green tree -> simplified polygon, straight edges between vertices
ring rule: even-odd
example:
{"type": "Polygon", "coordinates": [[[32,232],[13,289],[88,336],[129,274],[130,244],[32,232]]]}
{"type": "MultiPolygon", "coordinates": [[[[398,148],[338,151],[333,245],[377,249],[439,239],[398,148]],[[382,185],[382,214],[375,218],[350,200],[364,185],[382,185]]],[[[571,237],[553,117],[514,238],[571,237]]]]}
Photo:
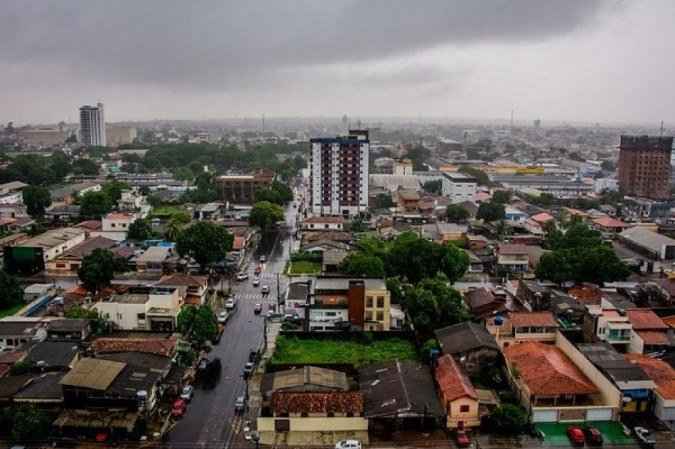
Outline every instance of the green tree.
{"type": "Polygon", "coordinates": [[[484,171],[470,166],[462,165],[458,170],[463,173],[471,176],[476,178],[478,184],[482,186],[489,186],[493,185],[488,176],[484,171]]]}
{"type": "Polygon", "coordinates": [[[107,329],[107,325],[106,321],[96,310],[83,307],[79,305],[75,305],[66,309],[64,313],[64,318],[79,319],[86,319],[90,321],[92,332],[96,335],[100,335],[105,333],[107,329]]]}
{"type": "Polygon", "coordinates": [[[496,433],[504,435],[516,435],[522,433],[527,423],[527,414],[523,408],[517,405],[505,403],[499,406],[489,415],[488,420],[491,429],[496,433]]]}
{"type": "Polygon", "coordinates": [[[378,209],[387,209],[393,207],[394,207],[394,203],[390,194],[380,193],[382,194],[378,194],[375,198],[375,208],[378,209]]]}
{"type": "Polygon", "coordinates": [[[108,198],[111,205],[116,204],[120,199],[124,190],[131,190],[128,184],[124,182],[118,181],[110,181],[105,183],[102,187],[102,191],[108,198]]]}
{"type": "Polygon", "coordinates": [[[512,192],[507,190],[496,190],[493,194],[492,198],[492,202],[499,204],[508,204],[511,200],[512,196],[512,192]]]}
{"type": "Polygon", "coordinates": [[[40,186],[27,186],[22,190],[23,201],[27,208],[27,211],[30,216],[39,218],[44,217],[45,209],[51,205],[51,196],[49,191],[47,188],[40,186]]]}
{"type": "Polygon", "coordinates": [[[91,176],[95,176],[99,174],[99,167],[97,163],[90,159],[81,158],[76,160],[72,164],[72,170],[74,174],[79,175],[91,176]]]}
{"type": "Polygon", "coordinates": [[[199,264],[202,272],[206,270],[207,265],[217,262],[225,258],[227,252],[231,250],[233,241],[233,236],[224,226],[209,222],[197,222],[181,231],[176,240],[176,251],[183,257],[191,257],[199,264]]]}
{"type": "Polygon", "coordinates": [[[440,180],[433,180],[425,182],[422,186],[423,190],[428,193],[435,195],[442,195],[442,181],[440,180]]]}
{"type": "Polygon", "coordinates": [[[9,274],[5,270],[0,270],[0,309],[7,309],[22,303],[23,299],[23,291],[16,277],[9,274]]]}
{"type": "Polygon", "coordinates": [[[275,180],[270,187],[258,190],[255,197],[257,202],[265,201],[283,206],[289,203],[293,200],[293,192],[287,185],[275,180]]]}
{"type": "Polygon", "coordinates": [[[356,252],[348,255],[343,261],[339,270],[348,275],[369,278],[381,278],[385,276],[384,262],[381,259],[375,256],[360,252],[356,252]]]}
{"type": "Polygon", "coordinates": [[[166,239],[170,241],[175,242],[185,225],[190,222],[190,218],[185,214],[174,214],[169,220],[165,229],[165,235],[166,239]]]}
{"type": "Polygon", "coordinates": [[[481,203],[477,212],[476,218],[481,219],[487,222],[491,222],[501,220],[503,220],[505,216],[505,208],[503,204],[492,202],[485,202],[481,203]]]}
{"type": "Polygon", "coordinates": [[[271,230],[275,226],[277,222],[284,220],[284,211],[279,205],[266,201],[262,201],[254,204],[250,214],[249,221],[252,226],[257,226],[265,233],[271,230]]]}
{"type": "Polygon", "coordinates": [[[48,414],[44,411],[32,405],[18,406],[12,413],[13,421],[11,428],[11,436],[14,441],[23,441],[30,440],[37,441],[45,439],[49,434],[51,426],[51,420],[48,414]]]}
{"type": "Polygon", "coordinates": [[[104,288],[109,286],[114,276],[116,264],[115,258],[112,252],[108,250],[99,248],[83,258],[82,263],[78,271],[78,277],[87,290],[95,294],[99,292],[104,288]]]}
{"type": "Polygon", "coordinates": [[[560,249],[569,249],[599,246],[603,244],[602,235],[599,231],[594,230],[584,223],[578,222],[574,222],[565,231],[555,229],[548,233],[545,242],[546,247],[553,250],[560,249]]]}
{"type": "Polygon", "coordinates": [[[208,305],[196,306],[190,305],[182,308],[177,317],[177,328],[183,335],[190,336],[191,340],[199,344],[203,344],[206,340],[212,340],[216,335],[218,331],[217,321],[213,312],[208,305]]]}
{"type": "Polygon", "coordinates": [[[589,282],[599,284],[626,279],[630,273],[628,267],[617,257],[612,248],[606,245],[598,245],[589,247],[580,247],[569,249],[558,249],[543,255],[540,260],[536,270],[537,277],[559,283],[570,281],[579,282],[589,282]]]}
{"type": "Polygon", "coordinates": [[[96,192],[91,191],[81,195],[79,199],[80,207],[80,214],[82,218],[89,219],[99,219],[111,211],[113,206],[110,199],[106,193],[102,191],[96,192]]]}
{"type": "Polygon", "coordinates": [[[469,211],[463,207],[457,204],[451,204],[447,206],[446,213],[447,220],[450,222],[459,223],[465,222],[470,216],[469,211]]]}
{"type": "Polygon", "coordinates": [[[149,220],[145,219],[137,219],[129,226],[127,238],[130,240],[147,240],[153,237],[153,231],[149,220]]]}
{"type": "Polygon", "coordinates": [[[68,157],[63,151],[56,151],[52,153],[49,162],[49,169],[53,175],[56,182],[60,182],[69,174],[71,170],[71,166],[68,157]]]}
{"type": "Polygon", "coordinates": [[[415,330],[421,335],[430,337],[435,329],[467,321],[470,317],[462,301],[461,296],[457,291],[448,286],[448,280],[442,275],[424,280],[414,287],[410,286],[405,289],[404,298],[404,305],[410,317],[415,330]]]}

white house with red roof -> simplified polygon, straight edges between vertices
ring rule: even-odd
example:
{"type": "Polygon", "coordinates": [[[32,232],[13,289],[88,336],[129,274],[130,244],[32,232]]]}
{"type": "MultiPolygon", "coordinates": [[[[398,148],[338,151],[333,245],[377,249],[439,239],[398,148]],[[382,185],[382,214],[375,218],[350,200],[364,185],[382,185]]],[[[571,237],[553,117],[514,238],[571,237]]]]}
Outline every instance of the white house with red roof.
{"type": "Polygon", "coordinates": [[[123,241],[127,239],[128,230],[130,226],[138,217],[136,213],[128,212],[111,212],[102,218],[102,222],[101,230],[98,235],[117,241],[123,241]]]}
{"type": "Polygon", "coordinates": [[[437,384],[441,402],[447,416],[447,428],[452,429],[463,429],[469,427],[475,427],[480,425],[479,406],[479,397],[473,385],[466,374],[450,354],[446,354],[439,358],[434,372],[434,376],[437,384]]]}

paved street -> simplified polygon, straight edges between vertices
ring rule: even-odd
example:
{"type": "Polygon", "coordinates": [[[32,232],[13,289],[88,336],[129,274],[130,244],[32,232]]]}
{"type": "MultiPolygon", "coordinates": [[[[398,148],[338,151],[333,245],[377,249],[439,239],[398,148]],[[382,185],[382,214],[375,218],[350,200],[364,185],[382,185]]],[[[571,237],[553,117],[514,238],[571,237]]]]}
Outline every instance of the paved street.
{"type": "MultiPolygon", "coordinates": [[[[226,447],[233,436],[233,430],[238,433],[242,427],[241,418],[234,415],[234,405],[236,397],[244,394],[246,386],[241,374],[243,366],[247,362],[249,351],[256,349],[263,343],[264,319],[262,315],[254,315],[254,303],[264,303],[263,312],[267,311],[269,304],[276,304],[277,292],[277,274],[282,272],[288,258],[290,241],[287,231],[282,231],[267,249],[262,245],[251,256],[247,268],[250,278],[243,282],[232,281],[233,291],[237,299],[236,310],[227,322],[221,341],[209,354],[210,358],[219,357],[222,363],[222,369],[220,381],[212,391],[197,388],[187,413],[177,424],[169,436],[169,444],[173,447],[226,447]],[[267,263],[263,265],[260,287],[253,287],[251,282],[254,277],[254,271],[260,256],[264,254],[267,258],[267,263]],[[260,289],[264,285],[268,285],[271,293],[263,299],[260,289]]],[[[293,230],[295,223],[295,210],[290,207],[287,211],[287,228],[293,230]]],[[[281,291],[285,291],[287,281],[284,276],[279,276],[281,291]]]]}

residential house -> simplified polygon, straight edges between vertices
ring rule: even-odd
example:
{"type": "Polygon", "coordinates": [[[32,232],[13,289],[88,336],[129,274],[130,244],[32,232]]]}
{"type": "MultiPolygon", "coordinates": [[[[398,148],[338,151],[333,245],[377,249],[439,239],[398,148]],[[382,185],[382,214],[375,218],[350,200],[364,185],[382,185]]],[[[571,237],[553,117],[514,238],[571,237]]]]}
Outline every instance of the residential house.
{"type": "Polygon", "coordinates": [[[138,217],[136,213],[128,212],[111,212],[102,218],[102,227],[100,233],[100,235],[118,242],[126,240],[128,232],[130,226],[138,217]]]}
{"type": "Polygon", "coordinates": [[[554,344],[530,341],[508,346],[504,349],[504,353],[510,380],[517,392],[523,406],[529,411],[531,422],[598,421],[606,421],[615,420],[620,406],[621,394],[617,388],[560,333],[554,344]]]}
{"type": "Polygon", "coordinates": [[[652,392],[655,388],[655,384],[639,365],[629,362],[608,343],[604,342],[581,344],[577,345],[578,350],[592,363],[600,370],[605,377],[612,381],[621,393],[621,413],[643,413],[649,411],[652,392]]]}
{"type": "Polygon", "coordinates": [[[486,323],[487,329],[495,338],[500,347],[506,348],[512,345],[530,341],[534,341],[554,344],[559,326],[552,312],[514,312],[505,317],[498,316],[490,320],[486,323]]]}
{"type": "Polygon", "coordinates": [[[284,301],[284,312],[298,317],[299,318],[305,320],[306,318],[306,310],[310,305],[310,295],[311,281],[301,281],[299,282],[291,282],[286,292],[286,297],[284,301]]]}
{"type": "Polygon", "coordinates": [[[322,230],[329,230],[342,231],[344,228],[344,218],[337,216],[315,216],[307,218],[303,222],[303,229],[315,231],[322,230]]]}
{"type": "Polygon", "coordinates": [[[176,319],[182,305],[182,299],[177,288],[167,287],[154,287],[139,286],[131,287],[123,293],[116,293],[109,298],[96,303],[91,306],[114,324],[116,328],[126,330],[137,330],[172,331],[176,328],[176,319]]]}
{"type": "Polygon", "coordinates": [[[218,219],[222,217],[223,204],[219,203],[209,203],[196,206],[193,212],[193,219],[200,221],[213,221],[218,219]]]}
{"type": "Polygon", "coordinates": [[[479,288],[471,289],[464,293],[463,298],[464,302],[468,309],[475,318],[481,320],[488,318],[498,313],[507,311],[507,296],[505,291],[501,290],[494,290],[483,287],[479,288]]]}
{"type": "Polygon", "coordinates": [[[85,240],[85,233],[82,229],[76,228],[62,228],[51,230],[23,242],[16,246],[4,248],[4,256],[5,268],[11,272],[20,272],[28,274],[32,274],[44,270],[46,263],[58,257],[85,240]]]}
{"type": "Polygon", "coordinates": [[[619,233],[632,226],[622,221],[608,216],[604,216],[592,220],[592,226],[597,230],[601,232],[608,233],[619,233]]]}
{"type": "Polygon", "coordinates": [[[6,183],[0,184],[0,204],[22,204],[23,202],[22,190],[29,185],[19,181],[13,181],[6,183]]]}
{"type": "Polygon", "coordinates": [[[66,373],[62,371],[46,372],[39,375],[33,375],[12,397],[12,401],[16,404],[24,404],[39,407],[43,409],[54,408],[58,408],[62,405],[63,401],[62,387],[60,383],[66,373]]]}
{"type": "Polygon", "coordinates": [[[48,296],[55,296],[56,290],[56,284],[47,284],[37,283],[35,284],[30,284],[24,288],[23,296],[24,302],[29,303],[41,298],[48,296]]]}
{"type": "Polygon", "coordinates": [[[91,325],[89,320],[85,319],[79,319],[61,318],[48,321],[47,336],[48,340],[70,341],[74,341],[74,342],[87,340],[91,333],[91,325]]]}
{"type": "Polygon", "coordinates": [[[53,204],[45,210],[45,218],[52,223],[58,222],[65,223],[69,223],[79,219],[81,213],[81,209],[79,205],[69,204],[53,204]]]}
{"type": "Polygon", "coordinates": [[[346,251],[335,249],[331,249],[323,252],[322,263],[321,269],[322,273],[337,273],[340,271],[340,267],[342,263],[348,255],[349,253],[346,251]]]}
{"type": "Polygon", "coordinates": [[[0,319],[0,352],[4,351],[8,351],[19,348],[32,342],[36,342],[43,341],[47,336],[47,332],[45,324],[39,319],[9,317],[0,319]]]}
{"type": "Polygon", "coordinates": [[[453,172],[451,173],[445,172],[442,174],[443,192],[444,196],[448,196],[452,204],[471,202],[477,200],[477,179],[469,175],[458,172],[453,172]]]}
{"type": "Polygon", "coordinates": [[[202,305],[206,303],[208,294],[208,277],[177,273],[162,277],[155,285],[161,287],[172,287],[180,290],[180,294],[184,299],[184,304],[197,305],[202,305]]]}
{"type": "Polygon", "coordinates": [[[136,269],[139,273],[148,272],[152,272],[160,274],[165,270],[166,263],[173,254],[173,250],[171,247],[161,246],[153,246],[148,248],[139,256],[135,259],[136,269]]]}
{"type": "Polygon", "coordinates": [[[660,420],[665,423],[671,428],[675,425],[675,370],[666,362],[643,355],[639,354],[626,354],[625,356],[628,361],[639,366],[654,383],[657,387],[653,390],[654,402],[654,415],[660,420]]]}
{"type": "Polygon", "coordinates": [[[157,337],[135,338],[107,337],[98,338],[92,342],[91,348],[97,356],[113,353],[128,353],[128,352],[159,355],[164,357],[171,358],[175,355],[177,343],[177,337],[157,337]]]}
{"type": "Polygon", "coordinates": [[[50,189],[50,193],[53,204],[60,204],[71,205],[75,200],[76,196],[91,192],[97,192],[101,190],[102,186],[100,183],[92,181],[88,181],[75,184],[70,184],[63,186],[50,189]]]}
{"type": "Polygon", "coordinates": [[[364,416],[369,420],[372,431],[376,432],[384,430],[389,433],[397,428],[404,429],[413,426],[417,429],[433,428],[442,422],[445,412],[436,392],[433,376],[428,366],[415,361],[397,361],[368,365],[359,369],[359,388],[364,400],[364,416]]]}
{"type": "Polygon", "coordinates": [[[650,309],[631,309],[626,311],[626,315],[631,325],[633,330],[628,351],[632,353],[644,354],[666,350],[671,347],[671,339],[669,335],[669,326],[664,323],[663,320],[650,309]]]}
{"type": "Polygon", "coordinates": [[[498,272],[502,273],[521,274],[529,271],[530,261],[528,248],[524,245],[512,244],[501,244],[498,249],[497,258],[497,268],[498,272]]]}
{"type": "Polygon", "coordinates": [[[98,236],[90,239],[85,240],[66,251],[58,257],[47,262],[46,269],[53,274],[72,275],[77,274],[83,259],[97,249],[110,250],[117,246],[118,242],[105,237],[98,236]]]}
{"type": "Polygon", "coordinates": [[[418,191],[410,189],[399,189],[396,193],[396,201],[399,212],[404,213],[415,213],[419,212],[419,208],[420,196],[418,191]]]}
{"type": "Polygon", "coordinates": [[[343,325],[370,331],[390,331],[390,294],[383,279],[360,279],[319,277],[314,281],[309,311],[309,330],[333,330],[343,325]]]}
{"type": "Polygon", "coordinates": [[[469,375],[476,375],[487,366],[494,366],[499,363],[501,356],[499,347],[493,335],[490,334],[484,326],[470,322],[465,322],[435,330],[434,333],[439,343],[440,347],[442,353],[451,355],[456,359],[469,375]]]}
{"type": "Polygon", "coordinates": [[[275,392],[320,392],[324,393],[350,390],[350,382],[346,374],[340,371],[312,366],[305,366],[300,368],[278,371],[265,374],[262,379],[261,384],[261,391],[263,398],[263,406],[270,405],[266,402],[270,400],[275,392]]]}
{"type": "Polygon", "coordinates": [[[30,363],[38,369],[42,371],[66,371],[70,369],[79,358],[80,347],[75,342],[46,340],[32,345],[28,350],[24,360],[30,363]]]}
{"type": "Polygon", "coordinates": [[[526,221],[528,219],[528,215],[524,212],[511,206],[506,205],[505,210],[504,220],[508,223],[512,225],[523,225],[526,221]]]}
{"type": "Polygon", "coordinates": [[[478,395],[471,382],[458,364],[452,356],[446,354],[440,357],[437,361],[434,373],[439,392],[441,402],[446,414],[446,424],[449,429],[461,429],[478,426],[480,425],[479,406],[478,395]]]}
{"type": "Polygon", "coordinates": [[[550,306],[551,296],[553,294],[556,284],[549,282],[537,280],[519,280],[516,292],[516,298],[529,310],[533,311],[544,310],[548,310],[550,306]]]}

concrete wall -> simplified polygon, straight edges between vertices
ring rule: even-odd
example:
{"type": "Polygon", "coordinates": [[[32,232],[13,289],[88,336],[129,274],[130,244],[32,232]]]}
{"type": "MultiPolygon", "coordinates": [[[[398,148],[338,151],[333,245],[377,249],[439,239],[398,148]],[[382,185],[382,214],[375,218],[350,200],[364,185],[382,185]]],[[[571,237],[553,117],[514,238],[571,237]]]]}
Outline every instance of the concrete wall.
{"type": "Polygon", "coordinates": [[[474,427],[480,425],[479,410],[479,405],[477,400],[464,397],[451,402],[447,418],[447,428],[452,429],[457,428],[460,421],[463,422],[464,427],[474,427]],[[468,406],[469,410],[466,412],[460,412],[462,406],[468,406]]]}
{"type": "Polygon", "coordinates": [[[286,418],[264,417],[259,417],[257,420],[257,430],[260,432],[270,431],[274,432],[275,426],[275,420],[290,420],[290,431],[296,431],[309,432],[313,431],[320,432],[363,431],[368,431],[368,420],[363,417],[294,417],[286,418]]]}

